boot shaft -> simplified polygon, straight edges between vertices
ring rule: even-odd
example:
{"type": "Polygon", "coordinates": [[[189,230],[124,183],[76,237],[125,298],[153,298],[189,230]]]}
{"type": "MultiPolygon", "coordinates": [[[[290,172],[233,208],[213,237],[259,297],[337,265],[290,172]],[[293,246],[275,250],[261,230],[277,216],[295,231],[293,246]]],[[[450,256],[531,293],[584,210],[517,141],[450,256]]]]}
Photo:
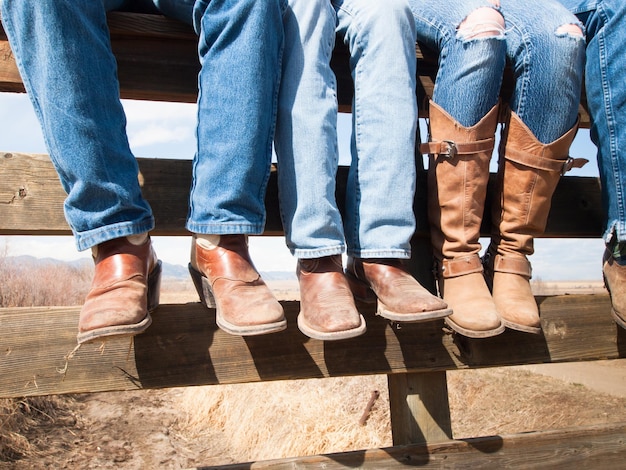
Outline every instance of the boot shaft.
{"type": "Polygon", "coordinates": [[[439,261],[477,254],[480,250],[479,239],[489,174],[489,164],[494,146],[494,135],[498,120],[498,105],[494,106],[484,118],[472,127],[464,127],[435,103],[431,102],[429,128],[431,142],[422,146],[422,150],[429,153],[428,186],[428,210],[434,254],[439,261]]]}
{"type": "Polygon", "coordinates": [[[548,144],[540,143],[530,130],[514,112],[510,113],[501,144],[499,162],[496,197],[492,205],[492,240],[490,251],[492,257],[496,254],[503,256],[528,256],[534,252],[533,238],[544,233],[553,195],[561,175],[572,167],[579,167],[587,162],[581,159],[571,159],[568,152],[577,130],[577,124],[560,138],[548,144]]]}

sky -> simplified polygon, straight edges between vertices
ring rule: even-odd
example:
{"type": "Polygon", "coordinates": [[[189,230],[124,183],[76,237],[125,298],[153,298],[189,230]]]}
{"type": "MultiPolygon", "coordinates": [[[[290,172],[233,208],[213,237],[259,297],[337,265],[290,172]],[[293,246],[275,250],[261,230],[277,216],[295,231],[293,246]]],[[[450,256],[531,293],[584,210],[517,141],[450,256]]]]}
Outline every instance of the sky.
{"type": "MultiPolygon", "coordinates": [[[[191,159],[195,151],[195,129],[196,117],[194,104],[123,100],[128,123],[127,131],[131,148],[137,157],[191,159]]],[[[535,253],[530,259],[533,266],[533,278],[545,281],[572,280],[602,280],[601,259],[604,246],[601,239],[536,239],[535,244],[535,253]]],[[[0,151],[10,151],[28,153],[47,153],[40,128],[26,94],[0,93],[0,151]]],[[[12,256],[27,254],[42,258],[49,257],[64,260],[72,260],[89,257],[91,252],[77,252],[72,237],[58,236],[0,236],[0,251],[12,256]]],[[[295,271],[296,261],[285,246],[283,237],[263,237],[250,237],[250,252],[256,266],[260,271],[295,271]]],[[[155,248],[160,258],[169,263],[186,266],[189,258],[190,237],[154,237],[155,248]]],[[[582,169],[574,169],[567,174],[577,176],[597,176],[596,150],[589,138],[588,130],[580,129],[570,153],[574,157],[586,158],[591,161],[582,169]]],[[[351,115],[340,114],[338,125],[340,161],[343,165],[349,163],[351,115]]],[[[492,171],[495,171],[495,157],[492,161],[492,171]]],[[[489,240],[481,240],[485,247],[489,240]]]]}

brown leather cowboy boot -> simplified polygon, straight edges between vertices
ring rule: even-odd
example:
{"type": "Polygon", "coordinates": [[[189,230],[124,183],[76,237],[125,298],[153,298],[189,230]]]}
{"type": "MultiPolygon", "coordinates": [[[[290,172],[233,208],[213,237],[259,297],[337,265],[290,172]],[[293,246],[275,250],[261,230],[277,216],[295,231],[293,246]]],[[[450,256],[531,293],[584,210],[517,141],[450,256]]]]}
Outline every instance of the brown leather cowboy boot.
{"type": "Polygon", "coordinates": [[[355,337],[365,333],[366,329],[365,321],[356,308],[350,288],[343,272],[341,255],[336,255],[311,259],[298,259],[297,276],[299,281],[301,297],[300,304],[301,309],[298,318],[298,327],[306,335],[312,338],[322,340],[337,340],[355,337]]]}
{"type": "Polygon", "coordinates": [[[154,251],[149,237],[139,245],[130,242],[128,236],[103,242],[92,250],[95,264],[95,272],[91,287],[80,313],[77,340],[80,344],[111,336],[125,335],[130,336],[141,333],[149,327],[152,321],[150,314],[159,304],[161,272],[161,264],[154,251]]]}
{"type": "Polygon", "coordinates": [[[223,330],[231,334],[244,336],[265,334],[284,330],[286,326],[283,308],[273,295],[255,268],[249,256],[246,235],[228,235],[214,236],[214,244],[194,235],[192,242],[191,261],[188,269],[201,300],[207,307],[216,309],[216,323],[223,330]]]}
{"type": "Polygon", "coordinates": [[[611,251],[607,248],[603,257],[603,274],[605,285],[610,295],[612,307],[611,312],[616,323],[626,330],[626,263],[619,263],[614,257],[611,251]]]}
{"type": "Polygon", "coordinates": [[[428,174],[428,210],[431,227],[431,237],[437,268],[439,290],[444,300],[454,312],[444,320],[453,330],[465,336],[477,338],[499,335],[504,329],[488,288],[482,274],[483,268],[478,254],[481,248],[479,240],[489,173],[489,163],[494,145],[494,135],[498,120],[498,105],[494,106],[477,124],[471,127],[464,127],[440,107],[431,100],[429,125],[431,142],[421,146],[422,152],[430,154],[428,174]]]}
{"type": "Polygon", "coordinates": [[[492,293],[495,304],[505,326],[516,330],[537,334],[541,332],[539,312],[529,281],[531,277],[531,265],[526,257],[534,253],[533,238],[544,233],[551,204],[551,199],[561,175],[571,168],[583,166],[586,160],[569,158],[568,152],[577,130],[577,125],[560,138],[549,144],[543,144],[537,140],[530,130],[515,113],[511,112],[503,135],[498,174],[497,199],[492,206],[492,240],[484,261],[487,279],[492,285],[492,293]]]}
{"type": "Polygon", "coordinates": [[[349,257],[346,273],[353,295],[360,301],[373,302],[378,298],[377,314],[392,321],[401,322],[420,322],[444,318],[453,312],[442,299],[433,295],[426,289],[410,274],[406,270],[399,259],[365,259],[349,257]]]}

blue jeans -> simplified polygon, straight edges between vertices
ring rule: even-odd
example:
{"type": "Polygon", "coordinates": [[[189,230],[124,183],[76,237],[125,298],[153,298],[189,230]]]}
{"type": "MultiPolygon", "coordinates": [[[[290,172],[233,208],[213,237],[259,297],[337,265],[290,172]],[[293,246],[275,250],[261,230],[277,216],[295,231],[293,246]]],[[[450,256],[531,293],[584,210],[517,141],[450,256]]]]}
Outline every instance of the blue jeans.
{"type": "Polygon", "coordinates": [[[621,0],[559,0],[577,15],[584,25],[587,43],[585,75],[587,103],[592,122],[591,137],[598,150],[597,158],[602,186],[603,203],[608,216],[604,240],[608,245],[615,237],[618,242],[626,243],[626,85],[623,80],[626,75],[626,4],[621,0]]]}
{"type": "Polygon", "coordinates": [[[584,59],[583,38],[570,33],[557,31],[564,25],[580,24],[575,17],[555,1],[537,0],[501,0],[498,8],[488,0],[470,0],[442,2],[438,0],[409,0],[416,22],[418,41],[439,54],[439,67],[432,99],[465,127],[473,126],[497,103],[505,64],[509,61],[514,75],[514,89],[508,104],[542,143],[552,142],[569,130],[576,122],[581,89],[581,81],[584,59]],[[460,36],[457,28],[470,14],[481,7],[494,8],[504,17],[505,28],[492,36],[475,39],[460,36]]]}
{"type": "Polygon", "coordinates": [[[154,225],[151,209],[140,193],[137,164],[129,146],[125,130],[126,119],[120,102],[115,60],[111,50],[105,12],[114,8],[161,12],[192,24],[199,35],[200,62],[197,135],[198,147],[193,166],[193,182],[187,228],[198,233],[261,233],[265,221],[264,194],[271,163],[271,146],[278,89],[283,35],[282,24],[284,1],[225,0],[0,0],[2,19],[26,87],[42,127],[48,150],[67,195],[65,213],[80,251],[110,239],[150,231],[154,225]]]}
{"type": "Polygon", "coordinates": [[[365,258],[410,258],[410,240],[415,228],[413,201],[415,189],[415,158],[414,153],[417,113],[415,89],[414,23],[406,1],[334,0],[331,7],[328,0],[290,0],[285,22],[285,47],[276,137],[280,199],[287,244],[292,253],[299,258],[311,258],[339,254],[347,248],[348,255],[365,258]],[[350,50],[350,65],[355,86],[351,151],[352,158],[348,180],[345,220],[341,219],[335,198],[335,180],[338,163],[336,82],[329,64],[337,30],[350,50]]]}

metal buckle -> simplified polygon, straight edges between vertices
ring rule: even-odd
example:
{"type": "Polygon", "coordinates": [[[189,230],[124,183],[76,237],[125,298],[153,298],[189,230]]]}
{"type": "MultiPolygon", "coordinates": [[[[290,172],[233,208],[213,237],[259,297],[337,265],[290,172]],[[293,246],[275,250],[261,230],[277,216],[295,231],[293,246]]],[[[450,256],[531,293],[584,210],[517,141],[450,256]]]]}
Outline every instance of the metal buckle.
{"type": "Polygon", "coordinates": [[[453,141],[448,140],[444,140],[443,139],[442,144],[444,144],[448,147],[441,151],[440,155],[443,155],[451,159],[456,157],[458,152],[458,150],[455,142],[453,141]]]}
{"type": "Polygon", "coordinates": [[[563,164],[563,166],[561,172],[561,176],[562,176],[573,168],[574,163],[574,159],[572,157],[568,156],[568,157],[563,164]]]}

